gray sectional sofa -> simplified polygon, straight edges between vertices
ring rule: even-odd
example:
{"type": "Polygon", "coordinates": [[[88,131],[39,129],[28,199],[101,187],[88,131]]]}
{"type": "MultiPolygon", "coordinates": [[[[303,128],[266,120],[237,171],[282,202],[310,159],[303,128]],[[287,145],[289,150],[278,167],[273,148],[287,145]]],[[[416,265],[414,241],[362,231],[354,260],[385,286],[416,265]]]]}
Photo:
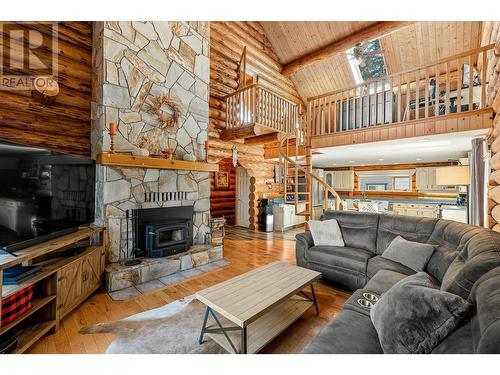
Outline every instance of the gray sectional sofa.
{"type": "Polygon", "coordinates": [[[431,275],[442,290],[456,294],[472,303],[475,309],[469,321],[461,326],[434,348],[433,353],[500,353],[500,234],[483,228],[446,220],[342,211],[329,211],[322,216],[320,220],[337,219],[346,247],[326,246],[315,246],[310,232],[297,234],[296,257],[297,265],[322,272],[324,279],[338,287],[354,291],[341,313],[330,322],[304,350],[304,353],[383,353],[376,331],[370,319],[370,310],[356,303],[362,293],[368,291],[381,295],[402,279],[416,271],[380,256],[395,237],[400,236],[408,240],[432,244],[436,248],[424,271],[431,275]]]}

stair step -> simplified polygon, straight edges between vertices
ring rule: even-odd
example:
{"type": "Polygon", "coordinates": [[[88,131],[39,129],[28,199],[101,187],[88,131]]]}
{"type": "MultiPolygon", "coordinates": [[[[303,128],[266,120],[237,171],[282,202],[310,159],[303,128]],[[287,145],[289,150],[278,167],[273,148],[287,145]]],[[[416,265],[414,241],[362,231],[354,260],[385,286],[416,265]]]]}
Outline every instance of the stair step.
{"type": "Polygon", "coordinates": [[[310,216],[310,212],[308,211],[304,211],[296,213],[297,216],[310,216]]]}
{"type": "Polygon", "coordinates": [[[287,195],[309,195],[312,193],[308,192],[287,192],[287,195]]]}

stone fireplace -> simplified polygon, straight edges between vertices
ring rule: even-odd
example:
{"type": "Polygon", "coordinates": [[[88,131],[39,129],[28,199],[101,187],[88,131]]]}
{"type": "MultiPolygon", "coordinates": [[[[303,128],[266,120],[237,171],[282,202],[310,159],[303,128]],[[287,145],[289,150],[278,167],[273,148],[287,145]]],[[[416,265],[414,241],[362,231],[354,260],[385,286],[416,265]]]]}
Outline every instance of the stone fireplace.
{"type": "MultiPolygon", "coordinates": [[[[119,130],[114,139],[116,152],[134,154],[145,151],[157,158],[168,148],[173,150],[175,159],[205,162],[206,156],[206,143],[208,132],[209,22],[175,22],[165,21],[139,22],[95,22],[93,63],[95,75],[93,95],[91,143],[94,156],[110,150],[109,122],[114,122],[119,130]],[[177,103],[178,119],[176,125],[167,127],[151,111],[158,99],[166,97],[177,103]]],[[[210,209],[210,172],[191,170],[181,170],[99,165],[96,181],[96,222],[108,228],[109,242],[107,257],[110,263],[123,261],[134,256],[134,213],[143,214],[165,210],[171,216],[170,208],[191,212],[188,228],[169,222],[149,223],[148,229],[143,222],[136,237],[144,240],[144,247],[138,255],[154,257],[168,255],[163,261],[169,265],[162,271],[148,259],[139,273],[129,277],[129,282],[117,283],[112,289],[143,282],[160,273],[167,274],[181,269],[182,257],[179,253],[188,246],[190,259],[184,258],[184,269],[222,256],[222,251],[208,253],[209,248],[204,248],[209,231],[210,209]],[[173,246],[173,254],[168,254],[166,242],[173,246]],[[148,237],[145,230],[157,233],[148,237]],[[190,255],[205,251],[204,255],[190,255]],[[145,254],[149,245],[150,253],[145,254]]],[[[115,271],[125,271],[115,264],[115,271]]],[[[123,282],[125,276],[121,275],[116,277],[123,282]]]]}

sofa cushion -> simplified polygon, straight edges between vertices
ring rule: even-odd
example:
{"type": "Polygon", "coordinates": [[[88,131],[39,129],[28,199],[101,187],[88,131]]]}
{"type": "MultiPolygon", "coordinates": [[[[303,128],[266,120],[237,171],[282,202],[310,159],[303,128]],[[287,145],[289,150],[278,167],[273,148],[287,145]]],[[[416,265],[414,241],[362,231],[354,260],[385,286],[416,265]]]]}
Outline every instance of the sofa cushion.
{"type": "Polygon", "coordinates": [[[370,251],[357,248],[349,247],[325,246],[312,246],[306,253],[306,259],[311,262],[343,268],[366,274],[366,269],[368,260],[374,255],[370,251]]]}
{"type": "Polygon", "coordinates": [[[321,216],[321,220],[336,219],[340,227],[345,245],[345,246],[367,250],[372,252],[376,252],[376,246],[378,225],[379,215],[374,213],[365,213],[345,211],[327,211],[321,216]]]}
{"type": "Polygon", "coordinates": [[[382,257],[393,261],[399,263],[416,271],[423,271],[435,249],[432,245],[413,241],[409,241],[398,235],[391,243],[383,253],[382,257]]]}
{"type": "Polygon", "coordinates": [[[378,295],[381,295],[387,291],[398,282],[408,276],[406,274],[389,270],[380,270],[371,278],[365,286],[364,289],[368,290],[378,295]]]}
{"type": "Polygon", "coordinates": [[[385,214],[380,214],[377,241],[377,253],[381,255],[398,235],[408,240],[422,243],[426,243],[433,232],[437,219],[412,217],[408,216],[385,214]]]}
{"type": "Polygon", "coordinates": [[[309,220],[308,225],[312,235],[313,239],[315,245],[338,246],[345,246],[339,226],[336,219],[332,219],[328,220],[321,221],[315,220],[309,220]]]}
{"type": "Polygon", "coordinates": [[[442,281],[441,289],[453,293],[457,294],[467,299],[473,286],[480,277],[496,267],[500,265],[500,233],[483,229],[481,231],[473,235],[461,248],[458,254],[447,269],[442,281]]]}
{"type": "Polygon", "coordinates": [[[377,334],[371,321],[369,316],[352,310],[343,310],[340,314],[331,321],[306,347],[302,353],[309,354],[355,354],[359,353],[368,354],[382,354],[383,352],[379,342],[377,334]]]}
{"type": "Polygon", "coordinates": [[[430,237],[427,242],[435,246],[436,250],[429,261],[426,270],[430,274],[441,282],[449,266],[464,247],[469,239],[486,229],[466,224],[448,220],[438,220],[430,237]]]}
{"type": "Polygon", "coordinates": [[[387,270],[394,271],[401,274],[404,274],[404,277],[415,273],[415,271],[410,268],[405,266],[401,264],[385,258],[381,256],[376,256],[369,259],[366,273],[368,278],[371,278],[375,275],[381,270],[387,270]]]}
{"type": "Polygon", "coordinates": [[[429,353],[445,338],[470,317],[469,312],[471,305],[459,296],[439,290],[433,281],[431,276],[422,271],[403,279],[396,284],[381,297],[371,310],[371,318],[379,337],[384,353],[391,353],[398,354],[429,353]]]}
{"type": "Polygon", "coordinates": [[[471,299],[476,307],[476,315],[473,320],[473,336],[479,338],[475,348],[477,353],[482,353],[486,354],[493,353],[500,353],[500,267],[497,267],[482,276],[475,284],[471,293],[471,299]]]}
{"type": "Polygon", "coordinates": [[[474,353],[474,342],[472,330],[472,325],[471,320],[455,330],[448,336],[443,340],[433,349],[432,354],[470,354],[474,353]]]}

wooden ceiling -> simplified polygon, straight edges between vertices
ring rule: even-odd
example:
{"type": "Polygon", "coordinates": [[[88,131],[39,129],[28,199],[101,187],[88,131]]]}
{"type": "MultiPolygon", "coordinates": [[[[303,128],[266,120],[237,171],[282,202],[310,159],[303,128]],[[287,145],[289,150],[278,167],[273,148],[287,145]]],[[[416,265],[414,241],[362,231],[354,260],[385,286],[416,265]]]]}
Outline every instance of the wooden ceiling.
{"type": "MultiPolygon", "coordinates": [[[[417,22],[380,38],[389,74],[395,73],[463,52],[480,46],[481,38],[481,22],[417,22]]],[[[348,22],[344,21],[324,22],[300,22],[261,22],[268,38],[281,63],[285,64],[374,24],[376,22],[348,22]]],[[[303,99],[355,85],[355,81],[345,54],[333,56],[289,75],[303,99]]]]}

